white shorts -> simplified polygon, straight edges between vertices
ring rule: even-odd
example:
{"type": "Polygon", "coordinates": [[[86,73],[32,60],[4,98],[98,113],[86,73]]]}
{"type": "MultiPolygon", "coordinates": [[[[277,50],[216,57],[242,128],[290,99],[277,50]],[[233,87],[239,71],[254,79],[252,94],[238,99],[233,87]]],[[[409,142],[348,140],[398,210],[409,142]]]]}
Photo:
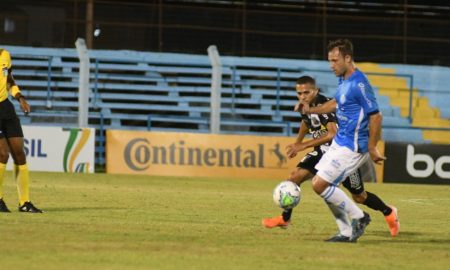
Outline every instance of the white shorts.
{"type": "Polygon", "coordinates": [[[314,168],[318,170],[317,175],[326,181],[333,185],[338,185],[354,172],[368,160],[370,156],[368,152],[363,154],[356,152],[354,152],[346,147],[338,145],[333,140],[333,142],[329,149],[323,156],[319,162],[314,168]]]}

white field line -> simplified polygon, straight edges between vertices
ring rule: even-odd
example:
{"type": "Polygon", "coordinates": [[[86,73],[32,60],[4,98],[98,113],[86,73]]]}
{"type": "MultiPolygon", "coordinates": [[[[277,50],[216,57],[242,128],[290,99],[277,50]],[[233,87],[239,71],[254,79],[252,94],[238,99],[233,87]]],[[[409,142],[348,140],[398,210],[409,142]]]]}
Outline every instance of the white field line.
{"type": "Polygon", "coordinates": [[[421,204],[430,205],[434,205],[434,201],[449,201],[450,199],[450,198],[429,198],[425,199],[415,198],[411,198],[413,199],[409,199],[399,200],[402,201],[410,203],[421,204]]]}

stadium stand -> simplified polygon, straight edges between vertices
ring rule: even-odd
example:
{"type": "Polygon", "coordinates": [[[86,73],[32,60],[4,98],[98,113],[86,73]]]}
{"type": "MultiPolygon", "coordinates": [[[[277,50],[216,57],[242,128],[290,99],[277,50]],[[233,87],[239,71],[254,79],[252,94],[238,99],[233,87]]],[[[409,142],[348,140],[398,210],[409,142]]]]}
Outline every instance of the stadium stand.
{"type": "Polygon", "coordinates": [[[417,127],[422,129],[423,136],[424,140],[436,143],[443,143],[450,144],[450,138],[448,134],[450,126],[448,103],[450,96],[450,76],[450,68],[434,66],[433,67],[408,65],[385,65],[367,64],[362,67],[366,72],[391,74],[398,76],[395,78],[389,78],[385,76],[369,75],[372,84],[380,89],[380,94],[388,96],[392,105],[400,108],[401,116],[410,118],[412,123],[411,127],[417,127]],[[408,74],[409,76],[400,77],[400,74],[408,74]],[[410,102],[410,93],[412,93],[412,98],[410,102]],[[410,82],[412,87],[412,92],[410,90],[410,82]]]}
{"type": "MultiPolygon", "coordinates": [[[[106,129],[130,129],[198,132],[209,132],[211,66],[207,55],[198,55],[125,51],[91,50],[89,124],[102,132],[106,129]]],[[[292,111],[296,98],[294,88],[296,78],[305,74],[315,77],[323,93],[331,97],[334,93],[338,79],[330,72],[327,61],[222,56],[221,60],[223,65],[221,111],[221,133],[265,135],[292,135],[298,131],[298,113],[292,111]]],[[[77,124],[78,98],[78,58],[74,49],[58,49],[5,46],[13,56],[14,75],[33,108],[33,113],[28,117],[20,116],[23,124],[73,126],[77,124]]],[[[380,108],[384,116],[384,139],[390,141],[424,142],[422,130],[415,128],[408,117],[409,105],[409,91],[405,78],[392,76],[398,73],[409,73],[418,78],[414,83],[415,88],[425,86],[426,80],[422,79],[421,70],[416,66],[402,70],[403,65],[382,67],[374,64],[357,64],[365,71],[383,75],[369,75],[378,95],[380,108]]],[[[413,118],[421,116],[440,116],[440,110],[430,108],[426,98],[423,91],[414,90],[413,118]]],[[[432,105],[438,105],[441,92],[435,91],[432,105]]],[[[438,89],[445,84],[444,80],[431,89],[438,89]]]]}
{"type": "Polygon", "coordinates": [[[450,98],[450,68],[446,67],[436,66],[402,65],[392,65],[382,65],[384,66],[395,69],[397,73],[407,73],[413,75],[414,79],[414,88],[417,89],[417,94],[419,97],[414,104],[417,108],[418,113],[414,115],[413,126],[430,127],[435,128],[432,130],[424,130],[423,135],[424,139],[437,143],[450,144],[449,127],[450,129],[450,108],[448,105],[450,98]]]}

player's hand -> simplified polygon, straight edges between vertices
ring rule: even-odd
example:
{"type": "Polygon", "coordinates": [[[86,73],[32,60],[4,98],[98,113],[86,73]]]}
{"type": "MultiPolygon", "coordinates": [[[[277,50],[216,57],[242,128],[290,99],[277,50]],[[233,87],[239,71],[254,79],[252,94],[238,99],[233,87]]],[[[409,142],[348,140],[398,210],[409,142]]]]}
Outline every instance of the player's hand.
{"type": "Polygon", "coordinates": [[[290,159],[296,156],[297,152],[295,150],[295,144],[289,144],[286,148],[286,154],[289,159],[290,159]]]}
{"type": "Polygon", "coordinates": [[[300,103],[302,104],[301,109],[302,114],[309,114],[310,112],[310,107],[308,103],[300,103]]]}
{"type": "Polygon", "coordinates": [[[296,156],[298,152],[299,152],[305,149],[304,145],[300,143],[300,144],[295,143],[293,144],[289,144],[286,148],[286,154],[288,157],[290,159],[296,156]]]}
{"type": "Polygon", "coordinates": [[[370,148],[369,151],[371,158],[372,159],[374,163],[379,164],[383,163],[381,162],[387,159],[386,158],[386,157],[381,155],[378,150],[377,148],[370,148]]]}
{"type": "Polygon", "coordinates": [[[301,112],[302,110],[303,104],[301,102],[297,102],[294,108],[294,111],[297,112],[301,112]]]}
{"type": "Polygon", "coordinates": [[[31,109],[30,105],[27,103],[26,99],[22,97],[23,98],[19,98],[19,101],[21,109],[25,114],[26,115],[28,115],[30,113],[31,109]]]}

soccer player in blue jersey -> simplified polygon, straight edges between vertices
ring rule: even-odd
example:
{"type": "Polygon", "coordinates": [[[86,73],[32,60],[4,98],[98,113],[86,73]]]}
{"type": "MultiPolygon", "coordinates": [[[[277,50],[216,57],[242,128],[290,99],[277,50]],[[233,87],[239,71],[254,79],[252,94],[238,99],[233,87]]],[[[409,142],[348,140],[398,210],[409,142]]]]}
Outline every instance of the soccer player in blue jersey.
{"type": "MultiPolygon", "coordinates": [[[[328,47],[328,59],[331,69],[339,79],[339,83],[335,97],[319,107],[311,107],[305,103],[302,109],[303,113],[314,113],[319,114],[336,112],[339,127],[331,145],[329,149],[323,156],[315,168],[318,170],[312,181],[314,191],[324,199],[326,203],[334,205],[344,211],[351,220],[352,233],[351,237],[338,234],[336,238],[348,239],[348,242],[355,242],[364,232],[366,227],[371,221],[370,216],[359,208],[338,186],[344,179],[355,171],[370,158],[377,164],[386,159],[380,154],[376,147],[381,135],[381,127],[382,117],[372,88],[367,78],[354,64],[352,43],[346,39],[339,39],[329,42],[328,47]]],[[[397,209],[393,207],[392,209],[397,217],[397,209]]],[[[398,234],[399,226],[395,228],[398,234]]],[[[399,225],[397,218],[395,223],[399,225]]]]}
{"type": "MultiPolygon", "coordinates": [[[[293,158],[301,151],[311,147],[314,149],[304,156],[296,167],[289,176],[288,180],[293,182],[300,186],[304,181],[312,178],[318,171],[314,168],[329,147],[337,131],[336,117],[334,113],[328,113],[326,114],[301,114],[301,125],[295,143],[288,145],[286,149],[288,158],[293,158]],[[305,142],[303,141],[307,133],[312,134],[312,139],[305,142]]],[[[396,236],[396,234],[392,234],[392,229],[397,227],[395,223],[396,216],[392,206],[388,206],[375,194],[365,190],[361,170],[359,169],[348,177],[341,183],[352,195],[354,201],[365,205],[372,209],[379,211],[384,215],[386,221],[389,226],[392,236],[396,236]]],[[[326,97],[320,93],[313,78],[309,76],[303,76],[297,79],[296,89],[298,100],[295,111],[299,111],[300,103],[307,103],[312,107],[320,106],[331,99],[326,97]]],[[[345,212],[332,204],[327,204],[335,217],[340,231],[338,235],[326,240],[330,242],[349,242],[352,231],[351,225],[345,212]]],[[[274,227],[287,228],[289,225],[293,209],[285,209],[280,216],[269,218],[264,218],[261,223],[267,228],[276,228],[274,227]]]]}

